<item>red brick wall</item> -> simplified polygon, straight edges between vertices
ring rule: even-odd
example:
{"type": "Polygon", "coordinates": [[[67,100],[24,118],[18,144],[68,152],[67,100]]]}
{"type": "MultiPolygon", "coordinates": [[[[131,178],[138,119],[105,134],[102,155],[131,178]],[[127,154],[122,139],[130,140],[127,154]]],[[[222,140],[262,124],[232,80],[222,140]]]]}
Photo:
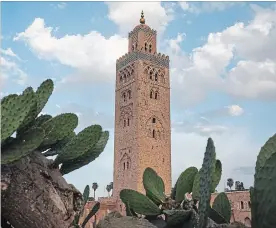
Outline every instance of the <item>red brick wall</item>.
{"type": "MultiPolygon", "coordinates": [[[[237,221],[241,222],[245,224],[248,224],[251,219],[250,199],[250,195],[249,191],[234,191],[232,192],[226,192],[228,198],[231,204],[232,212],[232,216],[231,221],[237,221]]],[[[211,197],[211,205],[213,204],[215,197],[219,194],[217,193],[213,193],[211,197]]]]}

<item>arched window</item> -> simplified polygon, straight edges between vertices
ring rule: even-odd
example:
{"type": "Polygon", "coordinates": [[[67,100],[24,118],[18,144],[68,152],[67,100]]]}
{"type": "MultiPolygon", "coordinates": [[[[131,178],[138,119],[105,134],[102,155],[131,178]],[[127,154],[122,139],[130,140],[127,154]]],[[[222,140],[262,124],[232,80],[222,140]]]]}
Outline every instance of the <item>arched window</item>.
{"type": "Polygon", "coordinates": [[[126,79],[126,74],[125,73],[123,78],[125,83],[126,79]]]}
{"type": "Polygon", "coordinates": [[[127,169],[129,169],[129,162],[127,162],[127,169]]]}
{"type": "Polygon", "coordinates": [[[241,209],[244,209],[244,203],[245,202],[241,201],[241,209]]]}
{"type": "Polygon", "coordinates": [[[124,120],[124,127],[126,127],[126,120],[124,120]]]}
{"type": "Polygon", "coordinates": [[[159,98],[158,97],[158,93],[156,91],[155,93],[155,99],[159,98]]]}
{"type": "Polygon", "coordinates": [[[150,98],[153,98],[153,91],[151,91],[150,94],[150,98]]]}
{"type": "Polygon", "coordinates": [[[125,165],[125,161],[123,164],[123,168],[125,171],[126,166],[125,165]]]}
{"type": "Polygon", "coordinates": [[[149,47],[149,51],[151,54],[152,49],[152,45],[150,43],[149,47]]]}
{"type": "Polygon", "coordinates": [[[122,78],[124,77],[120,76],[120,82],[124,79],[122,78]]]}
{"type": "Polygon", "coordinates": [[[155,73],[155,81],[158,81],[158,73],[155,73]]]}
{"type": "Polygon", "coordinates": [[[248,207],[251,208],[251,203],[252,202],[248,201],[248,207]]]}
{"type": "Polygon", "coordinates": [[[135,72],[133,71],[135,70],[131,69],[131,75],[135,72]]]}
{"type": "Polygon", "coordinates": [[[155,138],[155,130],[153,130],[152,133],[152,137],[155,138]]]}
{"type": "Polygon", "coordinates": [[[130,124],[130,119],[128,117],[127,122],[127,126],[131,125],[130,124]]]}
{"type": "Polygon", "coordinates": [[[244,221],[245,226],[247,227],[251,227],[251,221],[247,216],[244,221]]]}
{"type": "Polygon", "coordinates": [[[153,118],[152,121],[152,123],[156,123],[156,118],[153,118]]]}
{"type": "Polygon", "coordinates": [[[145,51],[147,51],[147,43],[145,43],[145,51]]]}

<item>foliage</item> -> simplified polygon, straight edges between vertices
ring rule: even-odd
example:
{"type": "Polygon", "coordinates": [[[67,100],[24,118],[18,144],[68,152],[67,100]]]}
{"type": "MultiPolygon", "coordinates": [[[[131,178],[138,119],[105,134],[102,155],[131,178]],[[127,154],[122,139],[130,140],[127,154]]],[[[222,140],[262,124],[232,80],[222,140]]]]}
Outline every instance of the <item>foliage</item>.
{"type": "Polygon", "coordinates": [[[85,207],[86,204],[89,198],[90,192],[90,190],[89,185],[87,185],[84,190],[83,195],[83,203],[82,208],[79,213],[75,215],[75,218],[72,224],[73,227],[76,228],[85,228],[85,226],[90,219],[91,219],[94,215],[96,220],[96,214],[100,207],[100,203],[98,202],[95,203],[95,204],[86,217],[83,221],[81,225],[80,222],[80,218],[83,214],[85,207]]]}
{"type": "MultiPolygon", "coordinates": [[[[212,139],[209,137],[201,169],[191,167],[182,172],[171,192],[170,196],[165,195],[164,183],[160,176],[151,168],[146,168],[144,172],[143,179],[146,195],[144,195],[136,191],[128,189],[123,189],[120,194],[121,199],[126,206],[128,216],[144,216],[150,221],[154,221],[163,218],[166,224],[165,228],[220,228],[246,227],[236,222],[230,224],[231,212],[231,205],[225,192],[217,194],[211,208],[210,203],[211,192],[212,194],[220,181],[222,170],[222,165],[220,161],[216,159],[215,147],[212,139]]],[[[256,170],[254,183],[254,187],[250,188],[252,228],[270,228],[275,227],[276,221],[274,214],[276,203],[275,191],[276,187],[276,133],[262,147],[256,163],[256,170]]],[[[228,178],[227,184],[231,189],[234,183],[232,178],[228,178]]],[[[239,189],[244,189],[242,181],[238,183],[239,189]]]]}
{"type": "Polygon", "coordinates": [[[1,105],[2,109],[1,114],[1,148],[2,154],[1,165],[8,165],[17,161],[26,156],[30,155],[35,151],[43,153],[46,157],[49,156],[57,155],[52,165],[57,168],[61,163],[60,171],[62,175],[67,174],[88,164],[97,158],[103,151],[109,138],[109,132],[103,131],[101,125],[93,125],[88,127],[76,134],[74,131],[78,124],[78,118],[76,114],[72,113],[64,113],[54,117],[45,114],[39,115],[48,101],[54,89],[54,85],[52,79],[46,79],[35,92],[32,87],[26,88],[21,95],[12,94],[5,97],[1,100],[1,105]]]}

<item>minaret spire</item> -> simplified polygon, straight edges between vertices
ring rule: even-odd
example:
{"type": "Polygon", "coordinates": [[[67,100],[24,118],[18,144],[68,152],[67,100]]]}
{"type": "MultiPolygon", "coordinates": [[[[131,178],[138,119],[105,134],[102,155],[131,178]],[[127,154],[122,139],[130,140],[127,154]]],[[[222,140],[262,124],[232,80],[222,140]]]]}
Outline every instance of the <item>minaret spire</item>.
{"type": "Polygon", "coordinates": [[[143,9],[141,13],[140,24],[145,24],[144,14],[143,9]]]}

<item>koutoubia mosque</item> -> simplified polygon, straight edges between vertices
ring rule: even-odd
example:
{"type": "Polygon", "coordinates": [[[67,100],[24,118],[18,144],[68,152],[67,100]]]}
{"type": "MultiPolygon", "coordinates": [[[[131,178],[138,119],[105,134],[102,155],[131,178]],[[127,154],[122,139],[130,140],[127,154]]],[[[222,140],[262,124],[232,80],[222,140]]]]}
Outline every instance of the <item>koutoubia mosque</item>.
{"type": "MultiPolygon", "coordinates": [[[[122,189],[132,189],[144,193],[142,179],[145,168],[149,167],[153,168],[164,181],[166,194],[170,195],[172,186],[171,173],[171,138],[170,103],[170,86],[169,57],[163,54],[157,53],[157,32],[149,27],[146,23],[143,12],[142,12],[139,24],[129,33],[128,40],[128,53],[116,60],[115,114],[114,157],[113,192],[111,197],[99,197],[98,200],[101,204],[100,209],[97,214],[97,222],[110,212],[115,210],[124,214],[124,205],[120,200],[119,194],[122,189]]],[[[249,225],[251,217],[250,212],[250,204],[248,191],[226,192],[232,205],[232,220],[239,221],[249,225]]],[[[88,214],[95,201],[89,201],[86,206],[84,217],[88,214]]],[[[93,217],[90,223],[85,227],[92,228],[93,217]]],[[[212,203],[217,193],[213,193],[211,203],[212,203]]]]}

